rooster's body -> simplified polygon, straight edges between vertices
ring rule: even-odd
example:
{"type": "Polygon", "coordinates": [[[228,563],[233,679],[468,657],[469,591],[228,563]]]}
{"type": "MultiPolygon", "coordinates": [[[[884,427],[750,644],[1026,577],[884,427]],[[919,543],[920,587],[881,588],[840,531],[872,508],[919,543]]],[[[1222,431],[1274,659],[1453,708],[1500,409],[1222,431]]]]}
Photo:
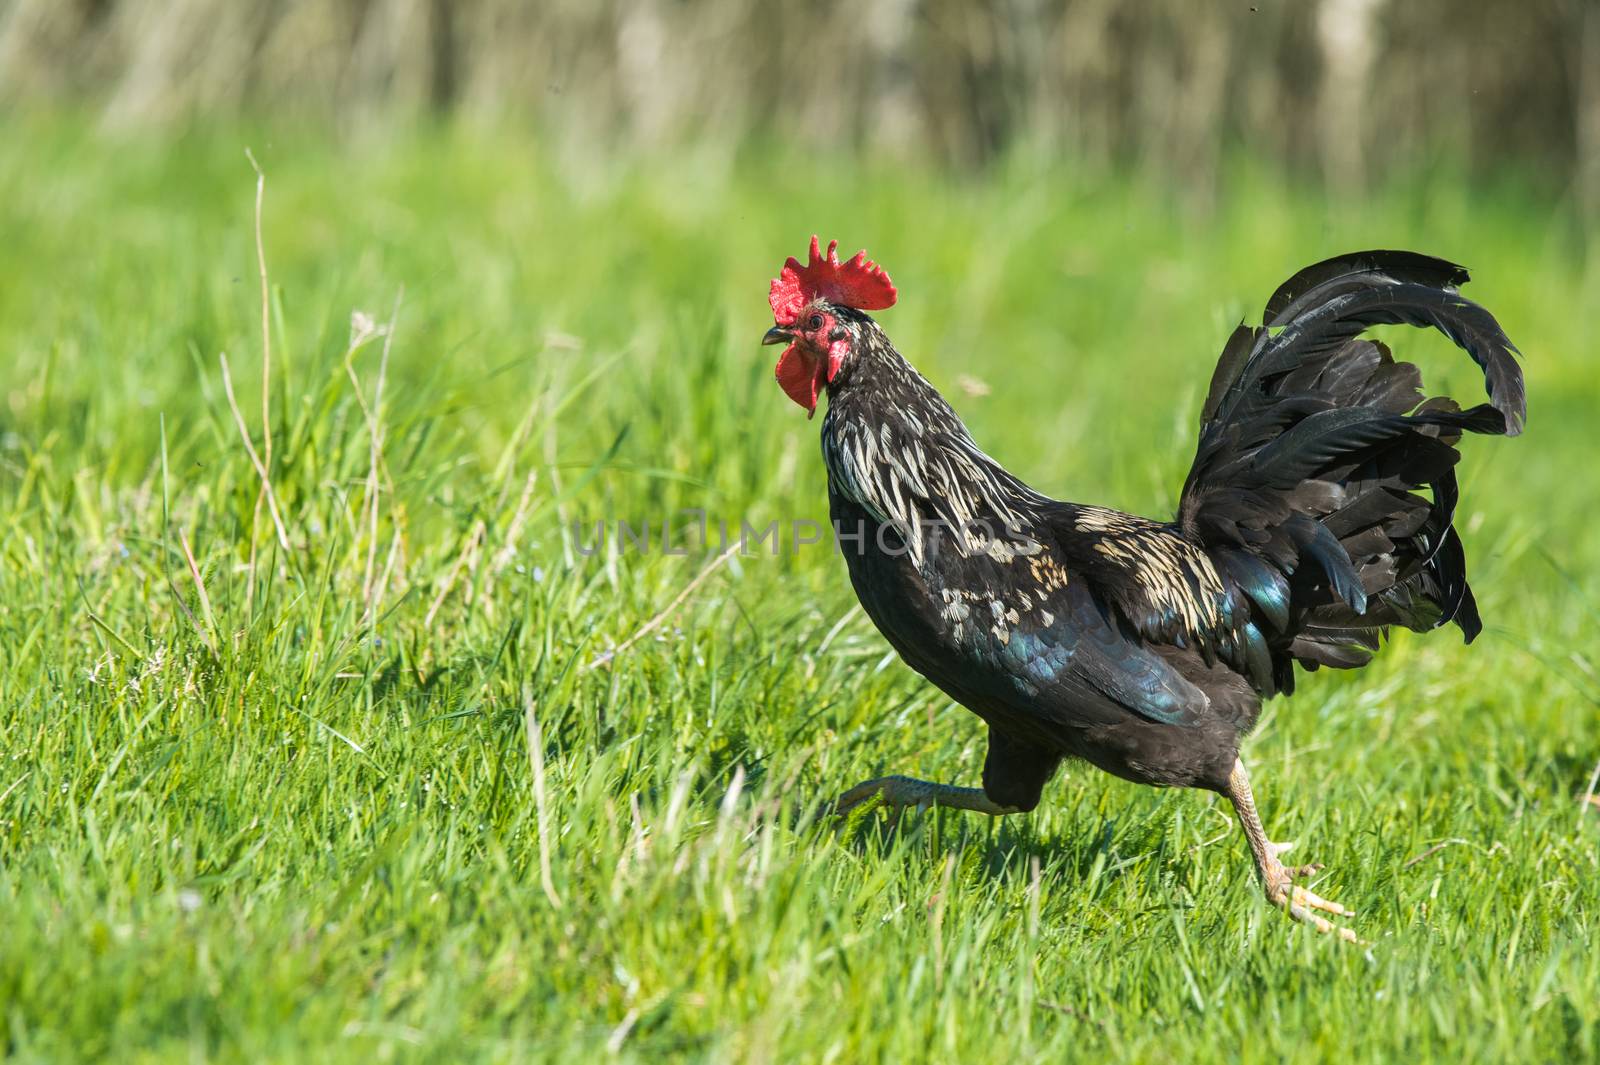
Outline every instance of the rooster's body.
{"type": "Polygon", "coordinates": [[[863,309],[887,306],[870,264],[818,259],[806,268],[793,261],[773,290],[777,338],[794,341],[779,366],[779,381],[802,404],[824,384],[830,399],[822,430],[831,511],[857,594],[870,617],[909,665],[988,723],[990,742],[981,791],[892,777],[868,782],[846,795],[845,808],[876,794],[891,802],[933,802],[999,814],[1031,810],[1059,762],[1073,756],[1136,783],[1207,788],[1229,796],[1240,814],[1270,898],[1326,931],[1335,928],[1307,909],[1348,912],[1292,884],[1260,826],[1238,751],[1266,697],[1293,690],[1294,665],[1350,668],[1367,663],[1389,625],[1425,630],[1454,621],[1470,641],[1481,627],[1454,527],[1456,444],[1462,433],[1515,434],[1526,407],[1514,348],[1489,313],[1456,293],[1468,275],[1451,264],[1411,253],[1369,252],[1330,260],[1297,273],[1270,299],[1264,328],[1240,327],[1224,350],[1203,412],[1199,445],[1174,521],[1160,522],[1099,507],[1055,501],[1032,490],[981,451],[947,402],[907,363],[863,309]],[[1419,371],[1359,335],[1372,324],[1433,325],[1457,342],[1484,368],[1491,402],[1463,412],[1449,399],[1423,399],[1419,371]],[[784,306],[778,287],[795,277],[784,306]]]}

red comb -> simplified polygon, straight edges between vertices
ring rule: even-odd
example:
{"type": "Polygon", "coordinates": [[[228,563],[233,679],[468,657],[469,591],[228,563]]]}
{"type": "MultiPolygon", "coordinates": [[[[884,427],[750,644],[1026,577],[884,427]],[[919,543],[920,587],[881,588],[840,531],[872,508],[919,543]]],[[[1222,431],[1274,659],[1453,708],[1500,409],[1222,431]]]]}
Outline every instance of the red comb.
{"type": "Polygon", "coordinates": [[[811,240],[808,264],[802,265],[794,256],[788,259],[780,276],[771,283],[769,299],[777,325],[790,325],[797,319],[802,309],[815,298],[820,297],[835,305],[864,310],[877,310],[890,307],[897,301],[896,289],[886,273],[861,252],[842,264],[836,254],[838,241],[830,241],[826,257],[821,254],[818,237],[814,235],[811,240]]]}

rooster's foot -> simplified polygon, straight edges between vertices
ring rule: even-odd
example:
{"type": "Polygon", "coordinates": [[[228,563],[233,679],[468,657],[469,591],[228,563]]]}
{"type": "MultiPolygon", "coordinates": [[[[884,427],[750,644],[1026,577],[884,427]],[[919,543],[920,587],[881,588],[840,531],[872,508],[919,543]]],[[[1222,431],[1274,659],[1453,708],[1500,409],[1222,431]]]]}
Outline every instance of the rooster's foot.
{"type": "Polygon", "coordinates": [[[1333,923],[1313,911],[1317,910],[1343,917],[1355,916],[1355,911],[1319,896],[1304,888],[1289,882],[1289,871],[1280,868],[1282,876],[1273,883],[1268,883],[1265,890],[1269,902],[1276,907],[1285,910],[1292,919],[1310,925],[1320,933],[1334,935],[1347,942],[1359,944],[1364,942],[1350,929],[1333,923]]]}
{"type": "MultiPolygon", "coordinates": [[[[1310,863],[1305,865],[1284,867],[1285,872],[1291,879],[1298,879],[1310,877],[1324,870],[1325,866],[1320,863],[1310,863]]],[[[1278,843],[1269,841],[1268,846],[1272,851],[1274,855],[1280,857],[1295,846],[1293,841],[1278,843]]]]}
{"type": "Polygon", "coordinates": [[[1265,894],[1272,905],[1285,911],[1292,919],[1311,926],[1320,933],[1333,935],[1347,942],[1360,944],[1364,942],[1352,930],[1333,923],[1314,911],[1320,911],[1342,917],[1354,916],[1355,911],[1319,896],[1307,889],[1293,883],[1293,878],[1312,875],[1321,869],[1321,865],[1308,865],[1291,868],[1285,867],[1278,857],[1292,845],[1269,842],[1256,810],[1248,778],[1242,763],[1237,761],[1228,782],[1227,794],[1247,836],[1265,894]]]}

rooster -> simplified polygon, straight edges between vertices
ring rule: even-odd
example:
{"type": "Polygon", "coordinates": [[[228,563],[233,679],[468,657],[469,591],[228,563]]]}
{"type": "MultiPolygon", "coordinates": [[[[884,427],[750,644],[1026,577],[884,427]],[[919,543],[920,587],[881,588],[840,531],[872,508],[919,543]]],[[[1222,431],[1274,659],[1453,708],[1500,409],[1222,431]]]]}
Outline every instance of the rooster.
{"type": "Polygon", "coordinates": [[[807,264],[790,257],[768,292],[775,322],[762,343],[785,345],[775,376],[788,397],[814,415],[821,393],[829,397],[821,432],[831,515],[855,591],[869,617],[908,665],[987,723],[989,740],[980,789],[892,776],[867,781],[843,794],[840,813],[875,799],[892,806],[944,806],[998,815],[1031,811],[1062,760],[1075,757],[1132,782],[1213,790],[1231,801],[1269,903],[1321,931],[1359,942],[1353,930],[1321,915],[1349,918],[1354,912],[1295,883],[1321,866],[1285,867],[1261,823],[1239,749],[1268,697],[1293,690],[1296,666],[1354,668],[1368,663],[1391,625],[1422,632],[1453,622],[1469,643],[1482,630],[1456,528],[1458,442],[1464,433],[1517,436],[1525,419],[1525,391],[1515,347],[1489,312],[1458,294],[1468,272],[1446,261],[1406,251],[1368,251],[1329,259],[1295,273],[1267,301],[1263,326],[1239,326],[1226,343],[1201,412],[1198,445],[1173,518],[1163,521],[1045,497],[982,451],[950,405],[903,357],[869,313],[895,304],[895,285],[863,252],[843,263],[813,237],[807,264]],[[1424,398],[1419,371],[1361,333],[1383,323],[1436,328],[1469,354],[1484,372],[1489,402],[1465,410],[1447,397],[1424,398]]]}

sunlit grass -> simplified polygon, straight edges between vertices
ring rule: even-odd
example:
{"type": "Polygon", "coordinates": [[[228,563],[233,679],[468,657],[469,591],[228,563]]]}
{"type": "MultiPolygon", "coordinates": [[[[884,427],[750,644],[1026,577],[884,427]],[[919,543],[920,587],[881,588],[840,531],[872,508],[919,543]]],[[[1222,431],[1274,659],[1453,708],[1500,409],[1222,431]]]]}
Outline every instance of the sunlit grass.
{"type": "MultiPolygon", "coordinates": [[[[319,138],[210,133],[122,144],[34,124],[0,140],[0,341],[6,358],[0,448],[0,1033],[19,1059],[572,1059],[609,1051],[635,1059],[1016,1061],[1086,1054],[1141,1060],[1563,1060],[1600,1055],[1600,812],[1578,802],[1600,753],[1597,731],[1593,326],[1600,285],[1563,213],[1508,188],[1475,191],[1438,176],[1343,206],[1242,166],[1216,214],[1195,215],[1160,177],[1120,180],[1023,162],[957,180],[870,160],[568,162],[529,139],[435,135],[341,148],[319,138]],[[879,316],[907,354],[957,403],[985,448],[1049,493],[1163,514],[1183,478],[1202,389],[1227,331],[1299,265],[1359,246],[1408,246],[1458,259],[1527,356],[1531,425],[1521,440],[1468,442],[1461,519],[1487,633],[1469,649],[1451,632],[1400,639],[1364,674],[1307,676],[1294,700],[1273,704],[1249,750],[1269,829],[1327,866],[1323,892],[1355,908],[1370,952],[1319,939],[1264,906],[1227,810],[1205,795],[1144,790],[1071,766],[1027,819],[907,816],[896,833],[818,820],[822,800],[881,770],[974,784],[984,756],[982,726],[896,663],[858,609],[831,550],[713,561],[717,550],[585,557],[572,522],[678,520],[691,507],[738,527],[825,515],[816,430],[772,385],[765,283],[814,230],[871,250],[900,284],[902,304],[879,316]],[[260,321],[247,142],[267,171],[265,247],[272,280],[271,485],[285,531],[281,544],[223,383],[222,355],[253,447],[263,455],[260,321]]],[[[1442,343],[1397,331],[1389,338],[1460,396],[1479,388],[1473,366],[1442,343]]]]}

